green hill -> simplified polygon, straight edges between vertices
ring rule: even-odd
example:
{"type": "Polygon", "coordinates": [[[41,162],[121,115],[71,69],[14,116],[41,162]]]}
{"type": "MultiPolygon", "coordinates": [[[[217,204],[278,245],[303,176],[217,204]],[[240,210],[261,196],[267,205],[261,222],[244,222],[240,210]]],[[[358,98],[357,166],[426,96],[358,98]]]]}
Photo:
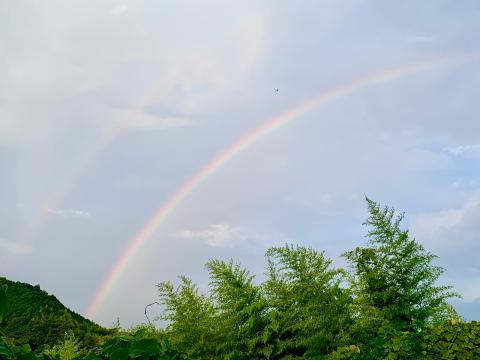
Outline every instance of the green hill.
{"type": "Polygon", "coordinates": [[[16,282],[0,277],[0,286],[7,285],[7,310],[3,322],[0,326],[0,331],[17,344],[28,344],[34,349],[46,345],[53,345],[59,342],[65,333],[70,332],[74,334],[76,338],[80,340],[86,348],[90,348],[98,344],[100,338],[113,332],[104,328],[87,319],[65,307],[57,298],[41,289],[39,285],[33,286],[26,283],[16,282]]]}

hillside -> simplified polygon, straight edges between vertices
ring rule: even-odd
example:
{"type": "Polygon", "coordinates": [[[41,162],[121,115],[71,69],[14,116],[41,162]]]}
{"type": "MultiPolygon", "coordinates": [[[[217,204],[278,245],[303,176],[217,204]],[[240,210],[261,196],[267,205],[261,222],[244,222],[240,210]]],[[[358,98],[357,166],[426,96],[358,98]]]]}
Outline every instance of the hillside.
{"type": "Polygon", "coordinates": [[[1,331],[16,343],[21,344],[28,343],[34,350],[42,345],[54,345],[67,332],[71,332],[88,348],[95,346],[98,342],[99,338],[113,332],[98,325],[65,307],[55,296],[49,294],[37,285],[33,286],[26,283],[16,282],[0,277],[0,286],[7,285],[7,311],[4,321],[0,326],[1,331]]]}

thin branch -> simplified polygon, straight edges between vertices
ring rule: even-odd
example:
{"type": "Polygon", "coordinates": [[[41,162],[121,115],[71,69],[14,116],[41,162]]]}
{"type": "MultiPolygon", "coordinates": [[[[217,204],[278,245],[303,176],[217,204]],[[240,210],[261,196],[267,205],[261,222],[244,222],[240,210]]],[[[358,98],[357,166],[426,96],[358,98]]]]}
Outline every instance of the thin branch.
{"type": "Polygon", "coordinates": [[[153,327],[153,325],[150,320],[147,313],[147,308],[155,304],[160,305],[158,302],[155,302],[148,304],[145,306],[144,313],[147,320],[150,326],[153,327]]]}

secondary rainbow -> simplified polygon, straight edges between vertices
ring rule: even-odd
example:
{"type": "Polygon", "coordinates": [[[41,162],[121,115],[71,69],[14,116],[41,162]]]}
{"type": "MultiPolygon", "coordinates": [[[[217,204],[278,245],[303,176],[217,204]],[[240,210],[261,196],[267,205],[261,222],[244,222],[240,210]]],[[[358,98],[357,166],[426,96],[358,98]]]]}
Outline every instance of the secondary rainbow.
{"type": "Polygon", "coordinates": [[[442,58],[389,69],[374,73],[368,76],[356,79],[305,101],[295,106],[287,111],[268,120],[241,137],[223,151],[218,154],[178,188],[176,192],[167,199],[140,228],[134,235],[94,295],[86,311],[86,315],[90,318],[94,317],[127,266],[147,241],[184,199],[203,183],[208,177],[237,155],[269,134],[290,123],[312,109],[370,85],[388,82],[404,76],[433,68],[450,64],[472,58],[472,55],[442,58]]]}
{"type": "MultiPolygon", "coordinates": [[[[36,211],[24,230],[18,241],[21,244],[28,244],[34,239],[42,228],[47,222],[51,215],[50,210],[57,208],[65,199],[70,193],[72,189],[88,170],[97,160],[103,151],[111,145],[119,137],[131,128],[131,114],[126,112],[99,137],[98,141],[93,143],[86,149],[75,163],[48,195],[40,207],[36,211]]],[[[139,113],[144,112],[147,107],[153,103],[170,89],[174,84],[173,80],[168,78],[162,81],[156,86],[141,97],[134,109],[139,113]]]]}

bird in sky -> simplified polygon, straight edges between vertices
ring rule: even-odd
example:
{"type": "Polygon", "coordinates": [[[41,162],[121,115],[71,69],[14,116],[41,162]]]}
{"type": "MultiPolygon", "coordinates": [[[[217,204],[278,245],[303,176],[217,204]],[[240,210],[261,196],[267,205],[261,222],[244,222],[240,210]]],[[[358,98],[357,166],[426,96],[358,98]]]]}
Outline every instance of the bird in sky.
{"type": "Polygon", "coordinates": [[[277,88],[274,89],[275,92],[279,92],[279,89],[277,88]]]}

